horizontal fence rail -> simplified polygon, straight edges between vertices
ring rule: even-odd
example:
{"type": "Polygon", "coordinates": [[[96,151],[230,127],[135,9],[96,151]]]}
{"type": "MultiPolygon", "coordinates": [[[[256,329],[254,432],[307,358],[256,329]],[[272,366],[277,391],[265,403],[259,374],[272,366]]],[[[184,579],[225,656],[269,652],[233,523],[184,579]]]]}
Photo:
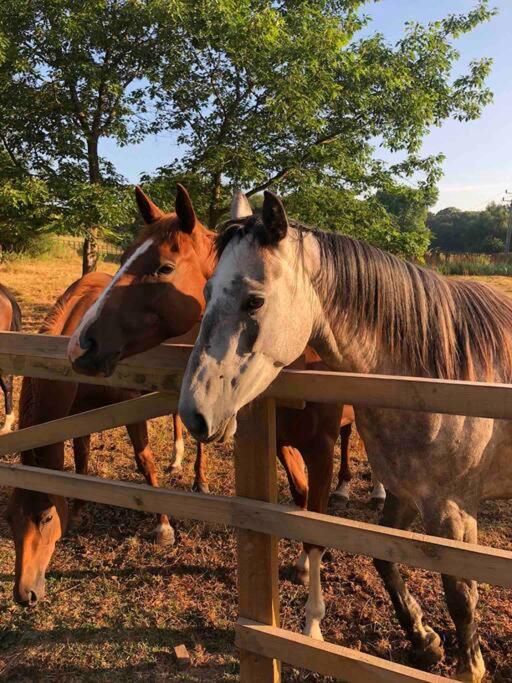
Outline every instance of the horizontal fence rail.
{"type": "Polygon", "coordinates": [[[236,624],[236,644],[241,648],[278,659],[282,662],[341,680],[358,681],[362,683],[407,683],[411,682],[436,683],[456,680],[416,670],[410,667],[387,661],[377,657],[327,642],[317,641],[297,633],[242,618],[236,624]]]}
{"type": "MultiPolygon", "coordinates": [[[[283,401],[307,401],[325,403],[341,403],[397,409],[505,419],[512,419],[512,385],[420,378],[297,370],[283,370],[263,395],[283,401]]],[[[45,335],[32,335],[10,332],[0,332],[0,371],[4,373],[103,385],[166,392],[178,396],[185,367],[191,350],[191,346],[166,344],[120,362],[112,377],[87,377],[74,373],[67,358],[68,338],[45,335]]]]}
{"type": "Polygon", "coordinates": [[[16,451],[23,451],[77,437],[83,436],[161,416],[177,411],[177,402],[175,397],[159,392],[155,392],[146,395],[43,423],[0,436],[0,455],[16,451]]]}
{"type": "Polygon", "coordinates": [[[447,573],[495,585],[512,587],[512,552],[411,532],[301,510],[288,506],[239,497],[192,493],[110,480],[41,468],[11,464],[0,464],[0,484],[43,492],[50,492],[70,498],[76,497],[94,502],[154,513],[166,513],[180,519],[192,519],[210,523],[221,524],[338,549],[351,553],[402,563],[436,572],[447,573]]]}

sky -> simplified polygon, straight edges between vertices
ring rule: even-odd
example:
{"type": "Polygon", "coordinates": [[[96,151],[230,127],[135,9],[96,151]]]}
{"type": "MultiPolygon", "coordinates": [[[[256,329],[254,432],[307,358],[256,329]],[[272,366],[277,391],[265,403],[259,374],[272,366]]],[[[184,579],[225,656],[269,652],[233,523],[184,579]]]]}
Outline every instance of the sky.
{"type": "MultiPolygon", "coordinates": [[[[444,175],[439,185],[439,197],[435,211],[452,205],[465,210],[483,209],[490,201],[502,201],[506,189],[512,189],[512,0],[493,0],[500,13],[490,22],[481,25],[469,34],[460,38],[456,44],[461,56],[457,71],[464,71],[464,67],[473,59],[484,56],[493,58],[493,68],[488,83],[494,94],[494,102],[486,108],[479,120],[467,123],[447,121],[439,128],[434,128],[424,142],[423,151],[424,155],[443,152],[446,157],[443,167],[444,175]]],[[[449,13],[467,12],[475,5],[476,0],[382,0],[373,6],[370,2],[365,10],[373,19],[365,33],[380,32],[393,44],[402,34],[405,21],[426,22],[442,18],[449,13]]],[[[151,172],[180,156],[180,149],[172,133],[164,132],[147,138],[143,143],[120,148],[111,140],[103,140],[101,151],[130,182],[138,182],[142,173],[151,172]]]]}

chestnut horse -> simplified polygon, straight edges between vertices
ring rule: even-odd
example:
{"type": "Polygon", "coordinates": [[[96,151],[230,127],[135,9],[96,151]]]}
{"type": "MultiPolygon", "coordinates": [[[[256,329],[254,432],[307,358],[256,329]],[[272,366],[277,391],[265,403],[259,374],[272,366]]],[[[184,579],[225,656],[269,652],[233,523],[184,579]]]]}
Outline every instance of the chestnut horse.
{"type": "MultiPolygon", "coordinates": [[[[0,284],[0,331],[21,331],[22,323],[22,316],[20,308],[14,296],[7,287],[0,284]]],[[[13,407],[13,379],[12,375],[4,376],[0,376],[0,385],[4,394],[5,406],[5,419],[3,427],[0,430],[0,434],[8,433],[12,428],[15,418],[13,407]]]]}
{"type": "MultiPolygon", "coordinates": [[[[7,518],[12,530],[16,551],[14,597],[22,605],[33,606],[44,596],[45,574],[57,541],[64,533],[69,523],[78,520],[83,501],[76,501],[70,511],[66,500],[60,496],[18,489],[14,489],[7,507],[7,518]]],[[[20,429],[138,396],[141,392],[104,386],[25,377],[23,381],[20,402],[20,429]]],[[[40,330],[42,334],[69,335],[75,330],[85,312],[99,297],[112,278],[105,273],[91,273],[72,284],[58,300],[47,316],[40,330]]],[[[126,426],[132,444],[138,469],[144,476],[149,485],[158,486],[153,454],[149,446],[146,421],[126,426]]],[[[24,451],[20,456],[23,464],[62,470],[64,466],[64,442],[24,451]]],[[[76,473],[87,474],[90,445],[90,435],[73,439],[76,473]]],[[[174,542],[174,533],[167,516],[159,513],[153,534],[158,544],[170,544],[174,542]]]]}
{"type": "MultiPolygon", "coordinates": [[[[194,437],[207,441],[223,440],[235,432],[237,411],[263,392],[281,370],[301,354],[308,343],[334,371],[414,376],[512,384],[512,299],[479,282],[452,280],[341,234],[327,233],[288,220],[282,201],[266,191],[261,216],[229,222],[217,242],[219,262],[205,292],[208,302],[182,384],[179,413],[194,437]]],[[[356,418],[371,464],[388,491],[382,519],[383,525],[408,530],[419,512],[428,534],[470,543],[477,543],[477,514],[481,499],[512,499],[512,421],[371,407],[356,406],[356,418]]],[[[461,577],[442,575],[448,609],[456,628],[459,653],[457,679],[479,683],[486,674],[474,616],[478,598],[476,581],[461,577]]],[[[374,563],[387,588],[401,624],[421,659],[434,663],[443,657],[441,637],[424,623],[422,612],[395,564],[378,558],[374,563]]],[[[320,623],[324,610],[320,581],[320,552],[310,555],[311,582],[316,583],[307,605],[307,634],[321,637],[320,623]]]]}
{"type": "MultiPolygon", "coordinates": [[[[185,334],[200,318],[204,305],[203,290],[216,265],[213,243],[214,234],[198,222],[188,192],[178,184],[174,214],[165,214],[137,187],[136,198],[145,226],[141,236],[124,256],[123,264],[104,294],[88,312],[70,340],[68,354],[75,370],[90,375],[110,375],[119,359],[146,350],[168,338],[185,334]]],[[[313,511],[326,512],[332,476],[334,447],[339,434],[342,406],[309,403],[304,410],[279,408],[277,412],[277,453],[286,471],[295,504],[313,511]],[[304,461],[307,467],[310,482],[305,478],[304,461]]],[[[233,203],[233,212],[251,211],[246,198],[239,193],[233,203]]],[[[298,360],[302,367],[316,367],[319,358],[312,353],[298,360]]],[[[302,555],[299,574],[305,580],[307,573],[306,557],[302,555]]]]}

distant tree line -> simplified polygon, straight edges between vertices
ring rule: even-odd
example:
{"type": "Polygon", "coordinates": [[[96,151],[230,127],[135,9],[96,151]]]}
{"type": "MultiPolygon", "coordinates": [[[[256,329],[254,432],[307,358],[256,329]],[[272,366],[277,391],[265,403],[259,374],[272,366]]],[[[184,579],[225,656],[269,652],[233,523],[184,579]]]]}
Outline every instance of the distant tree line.
{"type": "Polygon", "coordinates": [[[484,211],[463,211],[453,207],[446,208],[434,214],[430,213],[427,220],[427,225],[432,234],[431,249],[445,252],[466,253],[495,253],[504,251],[509,215],[508,210],[505,206],[494,203],[490,203],[484,211]]]}
{"type": "Polygon", "coordinates": [[[492,65],[487,58],[473,61],[460,76],[452,74],[458,59],[455,41],[495,14],[486,0],[476,0],[472,10],[424,25],[408,22],[400,39],[393,46],[379,33],[360,35],[367,23],[371,0],[242,0],[236,3],[211,0],[0,0],[0,245],[22,250],[31,240],[52,230],[84,236],[84,271],[96,268],[95,242],[100,236],[116,238],[132,230],[135,218],[131,188],[100,151],[107,138],[122,146],[143,141],[150,135],[175,137],[180,153],[151,177],[142,178],[158,201],[172,208],[172,181],[178,179],[189,186],[205,223],[213,227],[225,214],[231,192],[237,187],[256,197],[267,187],[285,196],[291,214],[322,227],[348,232],[400,254],[421,258],[429,244],[426,213],[435,198],[435,187],[441,174],[442,155],[421,156],[422,141],[431,128],[448,119],[475,120],[492,97],[485,81],[492,65]]]}

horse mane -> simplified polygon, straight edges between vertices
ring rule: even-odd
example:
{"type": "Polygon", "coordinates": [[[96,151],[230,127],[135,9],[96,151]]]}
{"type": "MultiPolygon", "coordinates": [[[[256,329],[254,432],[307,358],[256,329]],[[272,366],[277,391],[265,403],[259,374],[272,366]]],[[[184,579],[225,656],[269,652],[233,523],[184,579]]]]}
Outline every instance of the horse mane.
{"type": "MultiPolygon", "coordinates": [[[[449,279],[439,273],[404,260],[361,241],[336,233],[326,232],[290,221],[299,244],[299,255],[303,255],[304,240],[309,234],[317,242],[320,256],[320,268],[311,276],[312,284],[324,303],[326,312],[334,329],[343,329],[347,343],[362,335],[369,340],[375,350],[387,352],[406,374],[448,379],[512,381],[512,300],[489,286],[475,281],[449,279]]],[[[268,248],[268,232],[258,215],[237,221],[229,221],[216,240],[216,249],[219,259],[230,240],[252,234],[259,247],[268,248]]]]}
{"type": "MultiPolygon", "coordinates": [[[[19,403],[19,429],[31,426],[38,423],[37,409],[38,405],[37,397],[40,390],[38,386],[39,382],[38,378],[27,377],[23,377],[19,403]]],[[[45,317],[38,331],[39,334],[51,334],[60,335],[65,323],[66,306],[75,290],[78,282],[73,282],[57,300],[45,317]]],[[[21,452],[21,460],[23,464],[36,464],[35,459],[35,451],[33,449],[21,452]]]]}

